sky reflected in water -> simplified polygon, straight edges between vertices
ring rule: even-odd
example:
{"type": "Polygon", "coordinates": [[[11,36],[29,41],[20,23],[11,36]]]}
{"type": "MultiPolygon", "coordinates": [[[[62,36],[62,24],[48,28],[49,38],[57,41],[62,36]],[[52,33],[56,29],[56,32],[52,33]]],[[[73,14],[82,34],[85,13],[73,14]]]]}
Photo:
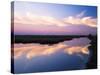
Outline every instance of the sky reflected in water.
{"type": "Polygon", "coordinates": [[[88,62],[90,55],[90,50],[88,48],[90,45],[91,47],[90,43],[91,41],[87,38],[83,37],[85,38],[75,38],[73,39],[68,41],[60,42],[57,44],[50,45],[46,44],[38,44],[34,43],[22,44],[23,43],[17,44],[15,42],[14,47],[14,63],[15,73],[21,73],[30,72],[34,72],[51,71],[67,70],[71,70],[84,69],[85,67],[87,62],[88,62]]]}

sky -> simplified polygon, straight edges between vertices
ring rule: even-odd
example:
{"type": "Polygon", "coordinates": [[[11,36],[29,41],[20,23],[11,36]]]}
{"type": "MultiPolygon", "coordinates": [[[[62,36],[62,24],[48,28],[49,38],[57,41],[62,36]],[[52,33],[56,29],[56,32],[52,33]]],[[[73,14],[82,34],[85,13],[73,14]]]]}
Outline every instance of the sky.
{"type": "Polygon", "coordinates": [[[12,9],[12,11],[14,14],[14,34],[19,35],[86,35],[90,34],[94,35],[96,34],[97,26],[97,7],[95,6],[91,6],[75,5],[60,4],[44,3],[28,2],[14,1],[14,6],[13,5],[13,2],[12,4],[12,8],[13,6],[14,8],[14,12],[12,9]]]}

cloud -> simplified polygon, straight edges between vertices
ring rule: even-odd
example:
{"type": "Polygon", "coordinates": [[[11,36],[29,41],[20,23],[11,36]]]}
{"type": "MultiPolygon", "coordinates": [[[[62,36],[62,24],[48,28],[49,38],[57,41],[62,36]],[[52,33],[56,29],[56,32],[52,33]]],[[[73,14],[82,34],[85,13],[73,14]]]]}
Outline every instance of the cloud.
{"type": "Polygon", "coordinates": [[[81,42],[81,46],[78,42],[78,45],[76,42],[75,46],[73,43],[75,43],[74,38],[72,43],[72,41],[68,41],[60,42],[60,43],[49,46],[49,45],[35,44],[34,43],[30,44],[14,44],[14,49],[12,50],[15,50],[11,52],[14,52],[14,57],[15,59],[19,58],[24,55],[25,55],[27,59],[30,59],[37,56],[46,56],[51,55],[59,51],[64,51],[62,52],[66,53],[70,55],[75,54],[81,54],[79,53],[85,54],[89,54],[89,49],[87,48],[91,45],[89,44],[90,42],[88,39],[84,38],[82,39],[77,39],[75,40],[79,41],[83,41],[84,42],[83,39],[88,40],[84,43],[82,45],[82,42],[81,42]]]}
{"type": "Polygon", "coordinates": [[[65,26],[64,22],[53,17],[47,16],[41,16],[33,14],[29,12],[28,12],[24,15],[22,15],[18,13],[15,13],[14,20],[15,25],[17,23],[23,24],[34,25],[45,25],[43,26],[47,25],[45,26],[49,25],[47,26],[52,25],[61,26],[65,26]]]}
{"type": "Polygon", "coordinates": [[[80,18],[84,16],[86,12],[85,10],[80,13],[75,16],[79,18],[80,18]]]}
{"type": "Polygon", "coordinates": [[[24,14],[19,14],[21,13],[16,12],[14,16],[14,22],[16,25],[16,23],[28,25],[34,25],[32,26],[36,25],[49,26],[55,26],[53,25],[60,27],[62,27],[70,25],[86,25],[90,27],[97,27],[97,19],[95,18],[90,17],[92,16],[88,16],[84,17],[85,11],[82,12],[78,14],[75,15],[77,16],[69,16],[62,19],[58,19],[54,17],[48,16],[44,16],[36,15],[32,13],[28,12],[24,14]]]}
{"type": "Polygon", "coordinates": [[[85,17],[81,18],[69,16],[68,18],[64,18],[64,22],[67,23],[74,25],[85,25],[91,27],[97,27],[97,19],[95,19],[91,17],[85,17]]]}

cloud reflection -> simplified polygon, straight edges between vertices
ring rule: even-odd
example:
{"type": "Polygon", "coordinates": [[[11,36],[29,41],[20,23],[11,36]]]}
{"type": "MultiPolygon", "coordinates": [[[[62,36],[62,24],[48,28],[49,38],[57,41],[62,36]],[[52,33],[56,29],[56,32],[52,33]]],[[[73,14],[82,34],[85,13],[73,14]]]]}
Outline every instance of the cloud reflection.
{"type": "Polygon", "coordinates": [[[30,44],[14,44],[14,50],[13,48],[14,52],[14,58],[17,59],[24,55],[26,55],[24,56],[28,59],[34,58],[33,57],[45,55],[45,56],[54,54],[55,53],[59,51],[64,51],[62,52],[66,53],[70,55],[75,54],[82,54],[80,53],[85,54],[89,54],[89,50],[88,47],[90,46],[89,42],[90,44],[90,40],[87,38],[75,38],[77,39],[73,39],[69,41],[60,42],[60,43],[52,45],[47,45],[49,44],[45,45],[32,43],[30,44]]]}

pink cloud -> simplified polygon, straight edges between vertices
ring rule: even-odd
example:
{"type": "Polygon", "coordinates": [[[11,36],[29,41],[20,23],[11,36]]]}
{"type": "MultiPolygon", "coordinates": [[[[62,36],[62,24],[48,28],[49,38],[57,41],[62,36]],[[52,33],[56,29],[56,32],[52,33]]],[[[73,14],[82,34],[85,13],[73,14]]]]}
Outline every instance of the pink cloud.
{"type": "Polygon", "coordinates": [[[64,17],[64,22],[67,23],[74,25],[86,25],[90,27],[97,27],[97,19],[95,19],[91,17],[86,17],[80,18],[69,16],[71,17],[65,18],[64,17]]]}
{"type": "MultiPolygon", "coordinates": [[[[24,15],[23,15],[19,13],[15,13],[14,18],[14,22],[16,26],[16,22],[18,25],[18,23],[21,24],[30,25],[32,27],[33,26],[34,28],[34,24],[35,25],[39,26],[37,25],[48,26],[55,26],[62,27],[67,26],[71,24],[72,25],[86,25],[90,27],[97,27],[97,19],[95,18],[93,18],[90,16],[83,17],[83,15],[86,13],[84,11],[80,13],[75,16],[71,16],[63,18],[64,19],[58,19],[54,17],[48,16],[44,16],[36,15],[32,13],[28,12],[24,15]]],[[[16,27],[19,27],[20,29],[20,24],[19,26],[16,27]]]]}

